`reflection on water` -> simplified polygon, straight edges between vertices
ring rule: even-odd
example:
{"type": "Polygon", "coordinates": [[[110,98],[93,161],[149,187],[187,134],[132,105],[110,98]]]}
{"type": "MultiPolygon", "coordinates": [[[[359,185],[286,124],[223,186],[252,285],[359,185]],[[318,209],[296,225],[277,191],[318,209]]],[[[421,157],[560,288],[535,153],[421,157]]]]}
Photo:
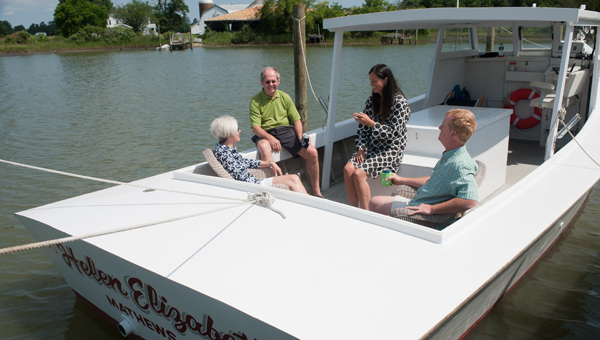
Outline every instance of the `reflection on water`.
{"type": "MultiPolygon", "coordinates": [[[[264,66],[272,65],[279,69],[282,76],[281,89],[293,95],[292,46],[269,47],[203,48],[173,53],[152,51],[88,52],[6,57],[0,58],[0,158],[38,166],[120,181],[130,181],[202,161],[201,150],[216,143],[208,132],[209,121],[223,114],[230,114],[238,118],[242,131],[240,149],[251,148],[248,108],[250,98],[260,90],[259,73],[264,66]]],[[[575,228],[568,231],[548,255],[471,335],[471,339],[561,338],[571,334],[571,338],[586,339],[598,326],[600,280],[598,276],[600,188],[597,184],[575,228]]],[[[40,249],[0,257],[1,278],[0,291],[0,325],[3,339],[121,339],[120,335],[86,306],[76,301],[72,292],[40,249]]],[[[433,45],[369,45],[344,48],[337,120],[349,118],[353,112],[361,111],[371,90],[366,72],[376,63],[386,63],[392,68],[408,98],[425,92],[429,58],[433,45]]],[[[29,235],[13,216],[15,212],[100,189],[108,185],[12,167],[0,164],[0,248],[33,242],[29,235]]],[[[309,46],[307,58],[310,78],[316,95],[328,99],[332,49],[328,47],[309,46]]],[[[309,129],[320,128],[327,117],[309,89],[308,98],[309,129]]]]}

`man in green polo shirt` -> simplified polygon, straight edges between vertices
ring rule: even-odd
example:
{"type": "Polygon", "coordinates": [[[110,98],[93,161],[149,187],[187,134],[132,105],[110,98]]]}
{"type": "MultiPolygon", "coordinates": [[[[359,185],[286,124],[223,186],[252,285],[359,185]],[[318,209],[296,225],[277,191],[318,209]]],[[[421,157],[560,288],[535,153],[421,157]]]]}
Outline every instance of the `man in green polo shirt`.
{"type": "MultiPolygon", "coordinates": [[[[253,97],[250,103],[250,118],[252,130],[255,135],[252,140],[256,145],[260,154],[261,160],[274,162],[272,152],[280,152],[283,146],[293,157],[302,156],[306,161],[307,172],[311,181],[311,195],[322,197],[320,189],[318,155],[316,148],[309,142],[303,146],[302,142],[303,130],[302,123],[296,107],[289,95],[279,90],[280,76],[277,70],[271,67],[267,67],[261,73],[260,81],[263,89],[253,97]]],[[[282,175],[280,171],[275,175],[282,175]]]]}
{"type": "Polygon", "coordinates": [[[473,113],[466,109],[451,109],[447,113],[440,127],[439,139],[445,149],[442,157],[435,166],[431,175],[427,177],[411,178],[403,177],[393,174],[391,180],[394,185],[404,184],[418,188],[415,197],[409,201],[400,196],[376,196],[372,198],[369,205],[372,211],[388,215],[395,209],[404,208],[414,211],[409,215],[420,214],[428,215],[441,214],[455,214],[472,208],[478,205],[478,189],[475,177],[478,167],[467,151],[465,145],[476,129],[477,124],[473,113]]]}

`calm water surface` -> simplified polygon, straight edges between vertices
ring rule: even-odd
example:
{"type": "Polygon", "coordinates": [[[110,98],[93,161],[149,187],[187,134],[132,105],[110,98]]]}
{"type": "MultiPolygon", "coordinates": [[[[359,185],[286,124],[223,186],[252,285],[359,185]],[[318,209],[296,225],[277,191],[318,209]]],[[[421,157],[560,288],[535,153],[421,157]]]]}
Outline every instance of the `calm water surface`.
{"type": "MultiPolygon", "coordinates": [[[[248,110],[249,99],[260,90],[259,71],[270,64],[280,70],[282,77],[281,89],[293,95],[293,50],[291,46],[278,47],[201,48],[180,52],[132,51],[66,53],[25,56],[0,57],[0,158],[48,168],[120,181],[130,181],[202,161],[201,150],[215,144],[207,129],[212,119],[223,114],[236,115],[242,130],[241,150],[251,147],[248,110]]],[[[591,339],[600,335],[600,185],[596,185],[574,227],[569,229],[547,255],[470,335],[467,339],[591,339]]],[[[40,249],[0,257],[0,339],[121,339],[120,334],[84,305],[80,303],[40,249]]],[[[338,120],[349,118],[353,112],[361,111],[370,90],[367,72],[375,63],[386,63],[392,68],[408,98],[424,93],[432,45],[379,46],[348,46],[342,55],[343,67],[338,113],[338,120]]],[[[15,212],[107,187],[102,184],[29,170],[0,164],[0,248],[33,242],[32,238],[13,216],[15,212]]],[[[309,73],[316,96],[328,97],[332,47],[311,47],[307,51],[309,73]]],[[[326,119],[324,112],[308,89],[309,129],[320,128],[326,119]]]]}

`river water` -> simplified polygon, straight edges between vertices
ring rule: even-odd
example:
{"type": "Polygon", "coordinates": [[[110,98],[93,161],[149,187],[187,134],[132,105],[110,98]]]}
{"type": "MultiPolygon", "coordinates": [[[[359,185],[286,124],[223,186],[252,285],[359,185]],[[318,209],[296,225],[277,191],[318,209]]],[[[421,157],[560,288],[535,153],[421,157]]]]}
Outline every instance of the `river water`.
{"type": "MultiPolygon", "coordinates": [[[[0,159],[85,175],[120,181],[130,181],[203,161],[200,151],[215,144],[207,130],[211,119],[228,113],[238,118],[242,132],[238,147],[243,150],[251,147],[248,110],[249,99],[260,90],[259,73],[263,67],[271,65],[279,69],[282,76],[281,89],[293,95],[293,49],[289,46],[204,48],[173,52],[159,52],[155,50],[84,52],[0,57],[0,159]]],[[[467,339],[597,339],[600,328],[600,184],[593,188],[579,218],[541,261],[499,305],[469,335],[467,339]]],[[[76,300],[72,292],[40,249],[0,257],[0,339],[121,339],[120,334],[86,306],[76,300]]],[[[391,67],[408,98],[425,92],[429,59],[433,44],[416,45],[370,45],[345,47],[342,57],[343,69],[337,120],[349,118],[353,112],[361,111],[370,90],[367,72],[375,63],[386,63],[391,67]]],[[[14,217],[12,213],[103,188],[104,184],[0,164],[0,249],[34,241],[14,217]]],[[[328,97],[332,51],[331,47],[309,46],[307,52],[309,75],[316,96],[328,97]]],[[[327,118],[309,88],[308,109],[309,129],[320,128],[327,118]]]]}

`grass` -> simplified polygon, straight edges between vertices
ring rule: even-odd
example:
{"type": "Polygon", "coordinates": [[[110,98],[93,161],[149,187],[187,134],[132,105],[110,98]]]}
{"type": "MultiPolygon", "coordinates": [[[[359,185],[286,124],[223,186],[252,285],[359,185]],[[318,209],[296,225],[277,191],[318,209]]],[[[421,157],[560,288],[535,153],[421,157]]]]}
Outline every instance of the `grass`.
{"type": "MultiPolygon", "coordinates": [[[[158,38],[136,37],[127,41],[121,41],[117,39],[108,39],[110,40],[99,39],[95,41],[79,42],[66,39],[59,37],[48,37],[44,39],[32,39],[23,43],[5,42],[6,38],[0,40],[0,54],[15,54],[38,53],[61,51],[94,50],[113,49],[132,49],[153,48],[158,47],[159,43],[158,38]]],[[[162,40],[163,44],[169,41],[167,40],[162,40]]]]}
{"type": "MultiPolygon", "coordinates": [[[[159,46],[159,41],[158,37],[137,36],[123,41],[116,38],[108,39],[100,38],[90,41],[68,39],[56,36],[48,37],[32,37],[25,42],[17,43],[8,37],[0,40],[0,54],[17,54],[40,53],[63,51],[76,51],[118,49],[152,49],[159,46]]],[[[212,32],[203,39],[203,44],[209,46],[227,46],[241,44],[261,45],[266,44],[292,44],[292,34],[271,35],[265,36],[246,31],[247,32],[212,32]]],[[[375,32],[369,36],[347,33],[344,38],[345,42],[361,44],[381,43],[381,36],[387,34],[386,32],[375,32]]],[[[419,34],[419,41],[429,41],[431,37],[429,35],[419,34]]],[[[332,34],[325,37],[325,43],[333,43],[334,38],[332,34]]],[[[160,44],[167,44],[169,39],[165,36],[161,39],[160,44]]]]}

